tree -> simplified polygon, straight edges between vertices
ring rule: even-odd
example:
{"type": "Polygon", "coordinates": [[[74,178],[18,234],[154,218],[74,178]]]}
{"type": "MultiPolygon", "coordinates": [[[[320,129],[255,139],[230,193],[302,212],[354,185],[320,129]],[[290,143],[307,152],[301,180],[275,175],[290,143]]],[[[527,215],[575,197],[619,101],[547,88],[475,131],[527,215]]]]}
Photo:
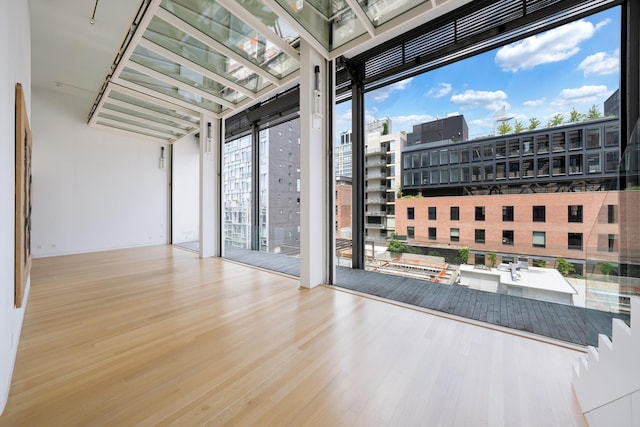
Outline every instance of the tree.
{"type": "Polygon", "coordinates": [[[593,120],[601,118],[602,116],[598,108],[595,104],[593,104],[586,114],[586,119],[589,120],[593,120]]]}
{"type": "Polygon", "coordinates": [[[614,266],[606,262],[602,261],[597,263],[598,267],[602,274],[603,274],[608,277],[606,278],[608,279],[610,274],[615,271],[615,270],[614,266]]]}
{"type": "Polygon", "coordinates": [[[457,250],[459,251],[458,252],[460,264],[465,264],[468,262],[469,256],[469,249],[467,248],[461,248],[457,250]]]}
{"type": "Polygon", "coordinates": [[[400,253],[405,252],[406,248],[405,244],[397,240],[393,239],[389,240],[388,249],[389,252],[400,253]]]}
{"type": "Polygon", "coordinates": [[[553,127],[561,125],[564,121],[564,118],[562,114],[558,113],[557,112],[549,121],[547,127],[553,127]]]}
{"type": "Polygon", "coordinates": [[[498,125],[497,131],[499,135],[504,135],[511,132],[512,131],[512,127],[506,121],[502,121],[499,126],[498,125]]]}
{"type": "Polygon", "coordinates": [[[529,122],[528,130],[534,130],[542,123],[535,117],[531,117],[529,120],[530,124],[529,122]]]}
{"type": "Polygon", "coordinates": [[[585,116],[584,115],[584,114],[578,112],[575,108],[575,107],[571,110],[569,120],[570,123],[577,123],[583,120],[585,116]]]}
{"type": "Polygon", "coordinates": [[[487,253],[489,259],[491,268],[495,268],[497,260],[497,256],[495,252],[491,251],[487,253]]]}
{"type": "Polygon", "coordinates": [[[383,128],[382,135],[387,135],[388,133],[388,123],[386,122],[383,123],[383,128]]]}
{"type": "Polygon", "coordinates": [[[546,266],[546,261],[542,259],[534,259],[533,261],[533,265],[534,267],[545,268],[546,266]]]}
{"type": "Polygon", "coordinates": [[[575,273],[575,267],[570,263],[563,258],[556,258],[556,268],[562,275],[566,277],[571,275],[571,274],[575,273]]]}
{"type": "Polygon", "coordinates": [[[525,130],[526,130],[526,128],[521,121],[516,120],[515,122],[514,133],[518,134],[519,133],[525,130]]]}

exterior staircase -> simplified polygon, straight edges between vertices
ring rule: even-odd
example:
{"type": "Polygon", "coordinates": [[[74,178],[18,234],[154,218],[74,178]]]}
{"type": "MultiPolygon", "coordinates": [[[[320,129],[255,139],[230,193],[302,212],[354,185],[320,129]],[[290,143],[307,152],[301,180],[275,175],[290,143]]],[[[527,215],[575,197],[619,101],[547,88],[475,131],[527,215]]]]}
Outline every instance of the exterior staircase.
{"type": "Polygon", "coordinates": [[[598,347],[589,346],[586,354],[580,357],[579,363],[574,366],[573,379],[573,388],[586,419],[591,427],[605,426],[640,427],[640,298],[631,298],[631,326],[618,319],[613,319],[611,340],[605,335],[599,335],[598,347]]]}

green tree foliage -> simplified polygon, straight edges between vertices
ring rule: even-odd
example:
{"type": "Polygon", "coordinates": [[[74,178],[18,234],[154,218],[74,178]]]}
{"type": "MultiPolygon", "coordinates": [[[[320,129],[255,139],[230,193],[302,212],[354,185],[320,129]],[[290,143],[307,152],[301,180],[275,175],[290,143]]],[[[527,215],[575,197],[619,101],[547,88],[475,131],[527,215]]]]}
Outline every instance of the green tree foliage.
{"type": "Polygon", "coordinates": [[[588,111],[586,115],[586,119],[589,120],[593,120],[601,118],[602,116],[598,108],[595,104],[593,104],[588,111]]]}
{"type": "Polygon", "coordinates": [[[534,259],[533,261],[533,265],[534,267],[538,267],[542,268],[546,267],[546,261],[542,259],[534,259]]]}
{"type": "Polygon", "coordinates": [[[577,123],[583,120],[584,120],[585,116],[584,114],[578,112],[575,108],[575,107],[571,110],[569,120],[570,123],[577,123]]]}
{"type": "Polygon", "coordinates": [[[382,135],[387,135],[388,133],[388,123],[384,122],[383,124],[383,128],[382,135]]]}
{"type": "Polygon", "coordinates": [[[469,249],[467,248],[461,248],[459,249],[458,250],[459,260],[460,264],[464,264],[468,263],[469,255],[469,249]]]}
{"type": "Polygon", "coordinates": [[[495,252],[491,251],[487,253],[489,259],[491,268],[495,268],[497,260],[497,255],[495,252]]]}
{"type": "Polygon", "coordinates": [[[558,113],[557,113],[550,119],[547,125],[547,127],[553,127],[561,125],[564,121],[564,118],[562,114],[558,113]]]}
{"type": "Polygon", "coordinates": [[[497,131],[499,135],[504,135],[511,132],[512,130],[512,126],[505,121],[502,121],[499,126],[498,125],[497,131]]]}
{"type": "Polygon", "coordinates": [[[534,130],[539,127],[541,123],[536,117],[532,117],[529,119],[529,123],[528,130],[534,130]]]}
{"type": "Polygon", "coordinates": [[[515,123],[514,129],[514,133],[518,134],[519,133],[525,130],[526,130],[526,128],[521,121],[516,120],[515,123]]]}
{"type": "Polygon", "coordinates": [[[397,240],[393,239],[392,238],[389,242],[388,247],[388,251],[391,252],[397,253],[401,253],[405,252],[407,246],[403,243],[397,240]]]}
{"type": "Polygon", "coordinates": [[[563,258],[556,258],[556,268],[562,275],[566,277],[571,275],[576,272],[574,266],[563,258]]]}
{"type": "Polygon", "coordinates": [[[602,274],[603,274],[608,277],[611,273],[615,273],[615,269],[614,266],[606,262],[602,261],[597,263],[598,267],[598,268],[602,274]]]}

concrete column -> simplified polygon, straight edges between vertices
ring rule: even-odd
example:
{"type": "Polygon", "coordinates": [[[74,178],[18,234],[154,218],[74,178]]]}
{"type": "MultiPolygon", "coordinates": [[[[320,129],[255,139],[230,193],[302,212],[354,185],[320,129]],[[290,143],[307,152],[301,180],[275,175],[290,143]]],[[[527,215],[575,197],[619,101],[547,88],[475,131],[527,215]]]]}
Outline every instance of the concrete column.
{"type": "Polygon", "coordinates": [[[330,210],[328,193],[333,177],[328,177],[329,164],[332,160],[330,154],[331,135],[327,125],[331,112],[327,105],[328,68],[326,59],[302,39],[300,49],[301,66],[300,71],[300,136],[301,140],[300,155],[301,183],[300,196],[301,200],[300,207],[300,286],[308,289],[329,281],[329,258],[328,260],[330,210]]]}
{"type": "Polygon", "coordinates": [[[201,258],[217,256],[221,256],[220,249],[220,226],[221,222],[220,197],[220,175],[219,170],[221,150],[221,143],[220,120],[207,117],[203,115],[201,119],[200,132],[200,159],[199,200],[200,216],[199,223],[200,227],[199,241],[201,258]]]}

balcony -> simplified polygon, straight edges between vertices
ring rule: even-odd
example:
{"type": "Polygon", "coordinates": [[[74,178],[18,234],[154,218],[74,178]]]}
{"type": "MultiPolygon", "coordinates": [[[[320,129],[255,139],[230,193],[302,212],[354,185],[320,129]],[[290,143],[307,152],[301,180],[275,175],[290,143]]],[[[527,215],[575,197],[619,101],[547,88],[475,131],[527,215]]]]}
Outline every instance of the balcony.
{"type": "Polygon", "coordinates": [[[365,212],[365,216],[370,217],[383,217],[387,215],[387,213],[386,211],[376,210],[369,210],[365,212]]]}
{"type": "Polygon", "coordinates": [[[371,186],[367,186],[365,189],[366,192],[386,192],[389,188],[390,187],[378,185],[369,185],[371,186]]]}
{"type": "Polygon", "coordinates": [[[386,154],[388,151],[386,147],[370,147],[372,148],[367,148],[366,154],[367,156],[371,155],[380,154],[386,154]]]}
{"type": "Polygon", "coordinates": [[[379,170],[369,170],[366,175],[366,179],[386,179],[387,175],[386,170],[381,170],[377,169],[379,170]]]}

